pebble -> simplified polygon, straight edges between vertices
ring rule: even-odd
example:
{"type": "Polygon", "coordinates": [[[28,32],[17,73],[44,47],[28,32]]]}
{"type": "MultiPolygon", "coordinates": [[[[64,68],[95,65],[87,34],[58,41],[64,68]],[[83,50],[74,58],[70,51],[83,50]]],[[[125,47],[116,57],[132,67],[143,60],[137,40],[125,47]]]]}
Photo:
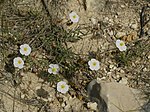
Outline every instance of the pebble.
{"type": "Polygon", "coordinates": [[[41,86],[38,86],[34,89],[36,90],[41,89],[41,86]]]}
{"type": "Polygon", "coordinates": [[[96,102],[92,103],[93,102],[88,102],[87,105],[87,107],[93,110],[97,110],[97,103],[96,102]]]}
{"type": "Polygon", "coordinates": [[[113,16],[116,18],[118,18],[118,15],[113,16]]]}
{"type": "Polygon", "coordinates": [[[109,67],[111,70],[114,66],[115,65],[109,65],[109,67]]]}
{"type": "Polygon", "coordinates": [[[121,5],[121,8],[125,8],[125,5],[121,5]]]}
{"type": "Polygon", "coordinates": [[[150,37],[150,28],[147,32],[147,33],[150,37]]]}
{"type": "Polygon", "coordinates": [[[69,99],[67,97],[63,97],[63,100],[66,101],[69,99]]]}
{"type": "Polygon", "coordinates": [[[108,72],[107,75],[111,75],[112,73],[113,72],[108,72]]]}
{"type": "Polygon", "coordinates": [[[101,82],[101,77],[100,79],[98,76],[96,80],[99,85],[101,82]]]}
{"type": "Polygon", "coordinates": [[[51,102],[52,100],[52,98],[50,97],[48,97],[48,101],[51,102]]]}
{"type": "Polygon", "coordinates": [[[43,101],[48,102],[49,100],[45,98],[42,98],[43,101]]]}
{"type": "Polygon", "coordinates": [[[91,20],[92,24],[96,25],[98,23],[96,19],[94,18],[89,19],[91,20]]]}
{"type": "Polygon", "coordinates": [[[127,85],[126,84],[128,83],[127,78],[121,78],[123,79],[119,81],[119,83],[127,85]]]}
{"type": "Polygon", "coordinates": [[[24,93],[23,95],[22,93],[21,98],[24,99],[25,97],[24,93]]]}
{"type": "Polygon", "coordinates": [[[104,20],[106,22],[110,19],[107,17],[105,17],[104,20]]]}
{"type": "Polygon", "coordinates": [[[147,82],[146,85],[148,88],[150,86],[147,82]]]}
{"type": "Polygon", "coordinates": [[[114,23],[113,19],[109,19],[109,24],[111,25],[115,24],[114,23]]]}
{"type": "Polygon", "coordinates": [[[116,37],[119,38],[127,34],[124,32],[117,32],[116,37]]]}
{"type": "Polygon", "coordinates": [[[98,84],[100,84],[102,80],[105,80],[106,78],[107,77],[103,77],[101,78],[97,77],[96,81],[97,81],[98,84]]]}
{"type": "Polygon", "coordinates": [[[67,104],[64,108],[66,112],[70,112],[69,111],[71,107],[70,106],[70,104],[67,104]]]}
{"type": "Polygon", "coordinates": [[[147,70],[146,66],[143,70],[143,72],[146,72],[147,70]]]}
{"type": "Polygon", "coordinates": [[[138,24],[136,23],[132,24],[131,23],[131,28],[136,30],[138,28],[138,24]]]}
{"type": "Polygon", "coordinates": [[[120,78],[120,75],[115,76],[118,78],[120,78]]]}
{"type": "Polygon", "coordinates": [[[63,102],[61,106],[64,107],[65,107],[65,103],[63,102]]]}
{"type": "Polygon", "coordinates": [[[115,66],[112,68],[115,70],[118,68],[115,66]]]}
{"type": "Polygon", "coordinates": [[[110,36],[113,36],[114,34],[115,33],[111,30],[112,31],[108,32],[110,36]]]}
{"type": "Polygon", "coordinates": [[[120,73],[125,73],[124,70],[123,71],[121,68],[120,73]]]}

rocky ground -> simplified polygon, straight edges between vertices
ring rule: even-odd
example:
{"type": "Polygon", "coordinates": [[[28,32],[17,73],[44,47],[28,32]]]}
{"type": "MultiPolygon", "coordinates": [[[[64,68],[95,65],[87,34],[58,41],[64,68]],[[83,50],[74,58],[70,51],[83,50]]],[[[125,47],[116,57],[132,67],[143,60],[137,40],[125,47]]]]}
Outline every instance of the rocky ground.
{"type": "MultiPolygon", "coordinates": [[[[0,52],[0,88],[0,112],[91,112],[98,111],[97,106],[104,105],[90,101],[88,92],[92,90],[87,90],[87,85],[95,78],[101,89],[97,88],[92,92],[97,92],[105,101],[110,112],[149,112],[150,110],[149,102],[150,96],[149,92],[150,90],[150,51],[149,53],[150,45],[150,24],[149,20],[150,8],[150,2],[147,0],[138,0],[134,1],[130,0],[66,0],[59,1],[51,0],[33,0],[32,2],[29,0],[16,0],[7,3],[5,0],[0,5],[1,10],[0,43],[1,41],[0,51],[5,51],[4,42],[9,46],[8,53],[0,52]],[[17,51],[17,46],[23,40],[16,42],[15,45],[11,43],[7,43],[7,36],[11,37],[16,36],[24,36],[24,41],[32,43],[32,39],[28,37],[38,36],[39,34],[34,34],[34,31],[40,27],[46,25],[47,19],[39,17],[31,19],[26,24],[23,19],[26,17],[26,13],[33,9],[35,10],[35,15],[44,10],[44,15],[50,14],[54,16],[50,18],[58,25],[65,29],[66,32],[73,31],[77,32],[75,36],[80,38],[76,41],[69,41],[65,42],[66,46],[77,55],[81,55],[81,59],[77,61],[81,63],[79,70],[74,72],[74,74],[71,80],[64,78],[64,80],[70,84],[69,91],[65,94],[59,93],[56,89],[56,83],[52,83],[41,77],[35,68],[31,66],[27,67],[26,70],[16,71],[17,75],[13,76],[12,73],[5,70],[10,67],[5,65],[8,60],[8,55],[17,51]],[[86,67],[82,67],[82,65],[87,65],[87,61],[90,57],[96,57],[100,62],[100,70],[93,72],[89,70],[87,71],[86,67]],[[127,46],[128,52],[121,53],[116,47],[115,42],[118,38],[124,40],[127,46]],[[74,11],[80,16],[79,22],[75,24],[65,24],[69,22],[69,18],[68,14],[72,11],[74,11]],[[16,15],[7,15],[7,13],[13,9],[12,13],[19,10],[21,17],[16,15]],[[34,25],[28,30],[27,28],[29,24],[34,25]],[[5,32],[2,27],[8,26],[8,28],[5,32]],[[3,19],[6,19],[7,24],[3,24],[3,19]],[[8,5],[12,8],[7,9],[8,5]],[[15,4],[10,5],[11,2],[15,4]],[[34,30],[35,26],[38,28],[34,30]],[[27,27],[23,26],[27,24],[27,27]],[[33,33],[29,32],[33,30],[33,33]],[[44,6],[42,1],[44,1],[44,6]],[[142,26],[141,24],[146,24],[142,26]],[[5,33],[7,31],[11,32],[5,33]]],[[[47,52],[42,49],[38,49],[39,51],[33,50],[32,56],[36,55],[39,59],[44,57],[47,52]]],[[[32,47],[42,43],[33,43],[32,47]]],[[[44,33],[39,36],[42,36],[47,34],[43,31],[44,33]]],[[[45,69],[44,67],[39,69],[45,69]]]]}

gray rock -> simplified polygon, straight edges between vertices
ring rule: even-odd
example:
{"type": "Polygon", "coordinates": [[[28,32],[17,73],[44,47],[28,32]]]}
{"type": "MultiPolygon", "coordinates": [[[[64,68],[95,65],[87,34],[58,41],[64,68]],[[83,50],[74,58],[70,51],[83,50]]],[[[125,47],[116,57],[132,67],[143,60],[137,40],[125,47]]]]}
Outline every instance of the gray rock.
{"type": "Polygon", "coordinates": [[[150,112],[150,101],[146,103],[142,106],[142,108],[140,112],[150,112]]]}
{"type": "Polygon", "coordinates": [[[98,105],[98,111],[101,112],[108,112],[107,109],[107,105],[105,101],[100,95],[101,88],[100,85],[95,81],[97,80],[94,80],[90,82],[87,89],[88,94],[91,101],[92,102],[96,102],[98,105]]]}
{"type": "Polygon", "coordinates": [[[119,83],[115,82],[105,83],[107,82],[102,82],[99,84],[94,78],[89,84],[87,89],[89,97],[92,103],[93,102],[97,102],[98,106],[98,108],[99,112],[125,112],[133,110],[136,112],[137,112],[141,111],[139,110],[144,103],[145,101],[140,99],[140,91],[135,89],[130,88],[124,84],[119,83]]]}

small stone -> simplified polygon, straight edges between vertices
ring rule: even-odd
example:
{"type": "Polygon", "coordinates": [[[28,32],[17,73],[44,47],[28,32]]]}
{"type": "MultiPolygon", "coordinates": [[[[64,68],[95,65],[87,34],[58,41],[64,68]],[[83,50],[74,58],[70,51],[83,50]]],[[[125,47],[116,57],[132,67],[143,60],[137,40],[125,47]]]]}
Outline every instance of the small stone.
{"type": "Polygon", "coordinates": [[[96,81],[97,81],[98,84],[100,84],[102,80],[105,80],[106,78],[107,77],[103,77],[101,78],[97,77],[96,81]]]}
{"type": "Polygon", "coordinates": [[[64,108],[66,112],[68,112],[70,109],[70,104],[67,104],[64,108]]]}
{"type": "Polygon", "coordinates": [[[98,23],[96,19],[94,18],[89,19],[91,20],[92,24],[96,25],[98,23]]]}
{"type": "Polygon", "coordinates": [[[150,28],[147,32],[147,33],[150,37],[150,28]]]}
{"type": "Polygon", "coordinates": [[[113,36],[114,34],[115,33],[111,30],[112,31],[108,32],[110,36],[113,36]]]}
{"type": "Polygon", "coordinates": [[[109,19],[109,24],[112,25],[113,25],[114,22],[113,19],[109,19]]]}
{"type": "Polygon", "coordinates": [[[69,95],[69,100],[73,100],[74,99],[70,96],[69,95]]]}
{"type": "Polygon", "coordinates": [[[26,74],[22,72],[21,71],[20,75],[23,76],[26,74]]]}
{"type": "Polygon", "coordinates": [[[51,103],[52,99],[51,97],[50,97],[48,97],[48,101],[50,101],[51,103]]]}
{"type": "Polygon", "coordinates": [[[146,66],[143,70],[143,72],[146,72],[147,70],[146,66]]]}
{"type": "Polygon", "coordinates": [[[87,107],[93,110],[97,110],[97,103],[96,102],[92,103],[93,102],[88,102],[87,105],[87,107]]]}
{"type": "Polygon", "coordinates": [[[48,102],[49,100],[45,98],[41,98],[44,100],[42,101],[48,102]]]}
{"type": "Polygon", "coordinates": [[[115,18],[118,18],[118,15],[115,15],[115,18]]]}
{"type": "Polygon", "coordinates": [[[115,70],[118,68],[115,66],[112,68],[115,70]]]}
{"type": "Polygon", "coordinates": [[[125,73],[124,70],[123,71],[121,68],[120,73],[125,73]]]}
{"type": "Polygon", "coordinates": [[[111,75],[112,73],[113,72],[108,72],[107,75],[111,75]]]}
{"type": "Polygon", "coordinates": [[[136,30],[138,28],[138,24],[136,23],[132,24],[131,23],[131,28],[136,30]]]}
{"type": "Polygon", "coordinates": [[[66,101],[69,99],[66,97],[64,97],[63,100],[66,101]]]}
{"type": "Polygon", "coordinates": [[[118,78],[120,78],[120,75],[115,76],[118,78]]]}
{"type": "Polygon", "coordinates": [[[65,103],[61,103],[63,104],[60,106],[65,107],[65,103]]]}
{"type": "Polygon", "coordinates": [[[100,79],[98,76],[96,80],[99,85],[101,81],[101,77],[100,79]]]}
{"type": "Polygon", "coordinates": [[[147,82],[146,85],[148,88],[150,86],[147,82]]]}
{"type": "Polygon", "coordinates": [[[114,66],[115,65],[109,65],[109,67],[111,70],[114,66]]]}
{"type": "Polygon", "coordinates": [[[150,59],[150,55],[149,54],[148,59],[150,59]]]}
{"type": "Polygon", "coordinates": [[[105,21],[107,22],[109,19],[108,17],[105,17],[104,20],[105,21]]]}
{"type": "Polygon", "coordinates": [[[124,32],[118,32],[116,35],[117,38],[119,38],[127,34],[124,32]]]}
{"type": "Polygon", "coordinates": [[[35,88],[36,90],[41,89],[41,86],[38,86],[35,88]]]}
{"type": "Polygon", "coordinates": [[[126,84],[128,83],[127,78],[121,78],[123,79],[119,81],[119,83],[127,85],[126,84]]]}
{"type": "Polygon", "coordinates": [[[55,88],[57,86],[53,84],[52,87],[55,88]]]}
{"type": "Polygon", "coordinates": [[[21,98],[24,99],[25,97],[24,93],[23,95],[22,93],[21,98]]]}
{"type": "Polygon", "coordinates": [[[125,8],[125,5],[121,5],[121,8],[125,8]]]}

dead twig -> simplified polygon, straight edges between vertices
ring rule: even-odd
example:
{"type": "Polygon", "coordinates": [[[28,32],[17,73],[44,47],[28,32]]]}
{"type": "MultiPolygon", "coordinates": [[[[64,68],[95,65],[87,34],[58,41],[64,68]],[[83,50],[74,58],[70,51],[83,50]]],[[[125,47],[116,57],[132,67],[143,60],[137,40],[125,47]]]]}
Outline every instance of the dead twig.
{"type": "Polygon", "coordinates": [[[146,10],[150,8],[149,6],[144,6],[141,11],[140,16],[140,28],[141,26],[140,31],[140,37],[139,35],[140,39],[144,34],[144,29],[143,29],[146,24],[150,21],[150,20],[149,18],[146,22],[145,20],[146,14],[145,15],[146,10]]]}

